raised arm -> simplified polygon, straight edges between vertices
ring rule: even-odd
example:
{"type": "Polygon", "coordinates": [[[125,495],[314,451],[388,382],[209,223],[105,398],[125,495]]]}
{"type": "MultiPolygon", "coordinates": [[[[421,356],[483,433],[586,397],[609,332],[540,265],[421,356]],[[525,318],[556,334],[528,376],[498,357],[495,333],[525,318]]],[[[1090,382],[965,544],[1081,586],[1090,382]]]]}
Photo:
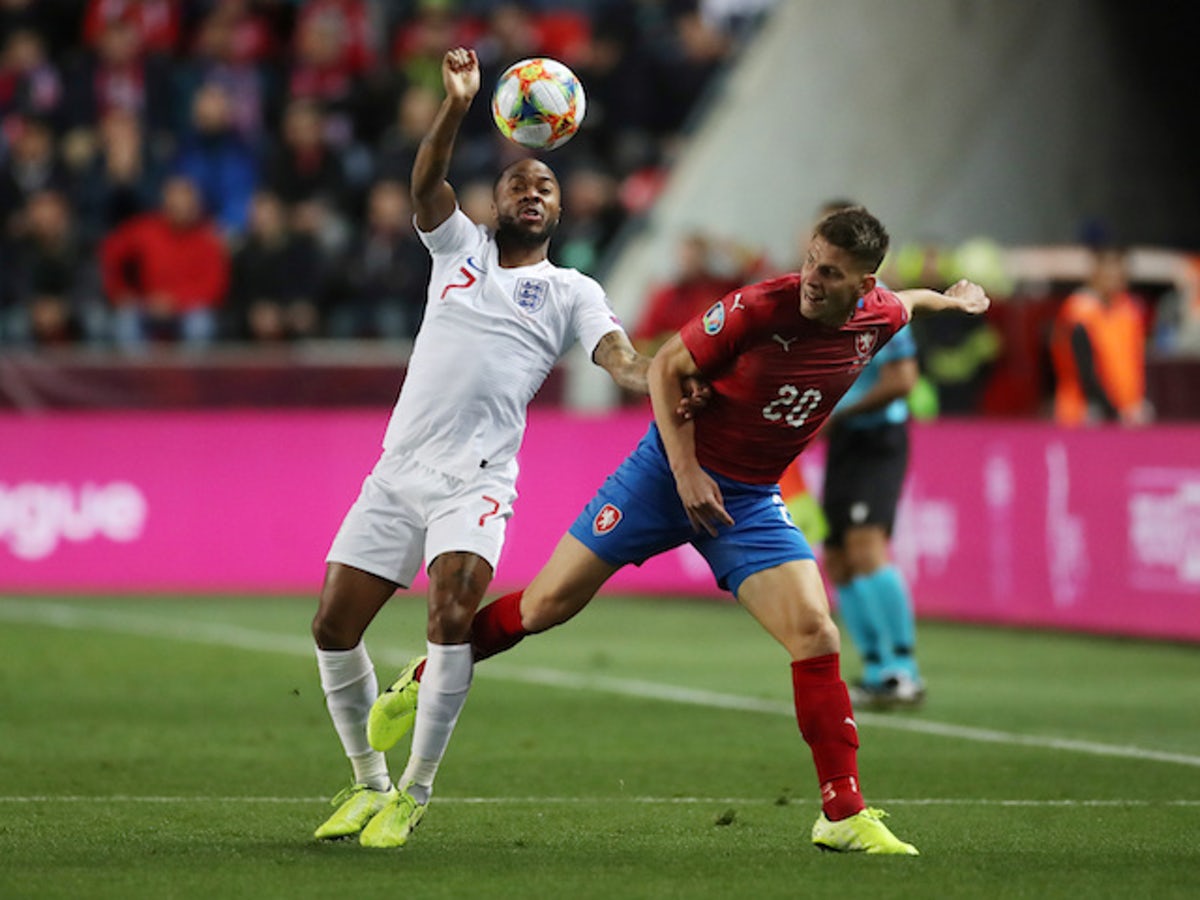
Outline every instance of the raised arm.
{"type": "Polygon", "coordinates": [[[716,535],[717,526],[734,524],[725,508],[719,486],[701,467],[695,453],[695,421],[680,416],[685,381],[699,379],[701,375],[690,353],[677,333],[661,347],[651,362],[648,376],[649,388],[654,415],[675,479],[677,491],[694,528],[716,535]]]}
{"type": "Polygon", "coordinates": [[[909,311],[910,316],[947,310],[956,310],[970,314],[981,314],[989,308],[990,301],[982,287],[972,282],[962,279],[943,292],[926,289],[911,289],[897,292],[897,296],[909,311]]]}
{"type": "Polygon", "coordinates": [[[428,233],[447,220],[454,212],[457,202],[453,188],[446,180],[455,141],[459,128],[480,86],[480,72],[478,60],[473,50],[456,48],[448,51],[443,58],[442,73],[446,95],[429,131],[421,141],[414,162],[411,180],[411,193],[417,228],[428,233]]]}

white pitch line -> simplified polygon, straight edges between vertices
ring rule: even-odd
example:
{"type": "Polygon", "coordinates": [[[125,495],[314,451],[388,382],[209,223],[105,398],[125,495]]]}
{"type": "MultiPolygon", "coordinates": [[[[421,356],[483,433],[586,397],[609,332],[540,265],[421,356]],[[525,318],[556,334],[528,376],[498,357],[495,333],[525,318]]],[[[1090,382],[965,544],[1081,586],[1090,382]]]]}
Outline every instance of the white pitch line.
{"type": "MultiPolygon", "coordinates": [[[[48,601],[23,602],[0,598],[0,620],[75,630],[97,630],[264,652],[314,656],[313,644],[307,635],[288,635],[231,625],[102,610],[48,601]]],[[[623,696],[747,712],[758,712],[791,716],[795,712],[789,703],[637,680],[488,661],[480,670],[484,677],[567,689],[595,691],[623,696]]],[[[861,724],[963,740],[1066,751],[1097,756],[1123,758],[1200,767],[1200,756],[1129,746],[1000,731],[917,718],[904,718],[863,712],[855,716],[861,724]]],[[[372,652],[377,661],[399,668],[411,658],[412,652],[386,649],[372,652]]]]}
{"type": "MultiPolygon", "coordinates": [[[[572,805],[626,803],[645,805],[798,805],[817,805],[816,801],[789,798],[786,804],[764,797],[531,797],[448,797],[437,795],[438,805],[572,805]]],[[[1141,799],[1055,799],[947,798],[884,798],[871,801],[879,805],[1017,807],[1049,808],[1200,807],[1200,799],[1149,800],[1141,799]]],[[[328,797],[212,796],[71,795],[35,795],[31,796],[0,796],[0,804],[85,803],[194,804],[200,802],[227,804],[235,803],[250,804],[306,805],[328,803],[328,797]]]]}

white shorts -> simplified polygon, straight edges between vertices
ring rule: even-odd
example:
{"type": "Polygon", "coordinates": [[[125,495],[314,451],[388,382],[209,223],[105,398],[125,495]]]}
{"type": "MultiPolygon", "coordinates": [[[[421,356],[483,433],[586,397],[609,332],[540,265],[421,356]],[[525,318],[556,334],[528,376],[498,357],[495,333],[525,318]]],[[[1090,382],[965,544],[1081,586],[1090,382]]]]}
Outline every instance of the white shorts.
{"type": "Polygon", "coordinates": [[[504,542],[507,520],[511,517],[516,496],[515,465],[500,469],[482,470],[469,482],[438,472],[416,461],[411,455],[385,452],[364,481],[361,492],[344,519],[332,543],[326,561],[348,565],[409,588],[423,560],[431,562],[442,553],[464,550],[484,558],[495,571],[504,542]]]}

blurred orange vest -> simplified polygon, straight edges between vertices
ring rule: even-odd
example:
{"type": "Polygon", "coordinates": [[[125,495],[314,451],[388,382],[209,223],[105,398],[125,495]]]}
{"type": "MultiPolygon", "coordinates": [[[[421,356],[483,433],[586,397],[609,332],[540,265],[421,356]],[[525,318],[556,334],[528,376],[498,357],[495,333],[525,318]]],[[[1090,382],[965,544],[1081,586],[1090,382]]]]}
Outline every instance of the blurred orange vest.
{"type": "Polygon", "coordinates": [[[1139,302],[1128,291],[1116,294],[1107,306],[1091,291],[1078,291],[1067,298],[1057,316],[1051,343],[1051,349],[1056,376],[1055,418],[1060,424],[1073,426],[1085,423],[1087,412],[1087,402],[1071,345],[1071,335],[1076,325],[1082,325],[1087,332],[1093,349],[1093,364],[1099,382],[1118,411],[1130,410],[1141,404],[1145,394],[1145,323],[1139,302]]]}

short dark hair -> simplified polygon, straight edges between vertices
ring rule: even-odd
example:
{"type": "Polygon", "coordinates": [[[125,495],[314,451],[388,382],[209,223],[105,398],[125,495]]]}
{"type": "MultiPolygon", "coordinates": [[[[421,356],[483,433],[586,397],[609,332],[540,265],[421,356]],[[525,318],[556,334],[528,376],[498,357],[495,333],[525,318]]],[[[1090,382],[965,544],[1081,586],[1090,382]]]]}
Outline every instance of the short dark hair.
{"type": "Polygon", "coordinates": [[[844,197],[839,197],[827,200],[819,207],[818,217],[823,217],[833,212],[861,206],[857,201],[844,197]]]}
{"type": "Polygon", "coordinates": [[[814,228],[814,235],[819,236],[828,243],[846,252],[869,272],[875,272],[881,264],[888,250],[890,238],[882,223],[862,206],[853,206],[833,211],[820,219],[814,228]]]}

